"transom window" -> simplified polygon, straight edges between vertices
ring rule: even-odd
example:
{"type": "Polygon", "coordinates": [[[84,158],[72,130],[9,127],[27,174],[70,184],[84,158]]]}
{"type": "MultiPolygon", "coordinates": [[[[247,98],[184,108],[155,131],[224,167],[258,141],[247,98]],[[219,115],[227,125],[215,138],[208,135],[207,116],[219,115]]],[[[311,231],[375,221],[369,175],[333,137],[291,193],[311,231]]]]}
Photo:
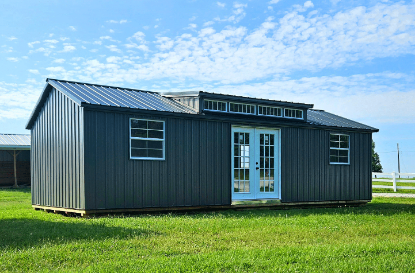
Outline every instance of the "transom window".
{"type": "Polygon", "coordinates": [[[230,112],[240,113],[251,114],[255,114],[255,105],[238,103],[232,103],[231,101],[230,106],[230,112]]]}
{"type": "Polygon", "coordinates": [[[165,135],[164,130],[164,121],[156,120],[139,119],[131,118],[130,121],[130,159],[146,159],[163,160],[164,158],[165,135]]]}
{"type": "Polygon", "coordinates": [[[330,163],[333,164],[349,164],[350,160],[349,161],[350,151],[349,135],[341,134],[330,134],[330,163]]]}
{"type": "Polygon", "coordinates": [[[262,105],[258,106],[258,115],[262,115],[273,116],[281,117],[282,115],[282,109],[278,107],[264,106],[260,106],[262,105]]]}
{"type": "Polygon", "coordinates": [[[288,118],[304,119],[303,118],[303,110],[295,109],[285,108],[284,111],[284,116],[288,118]]]}
{"type": "Polygon", "coordinates": [[[227,112],[227,104],[226,102],[211,100],[205,100],[204,103],[204,109],[207,110],[216,111],[220,111],[227,112]]]}

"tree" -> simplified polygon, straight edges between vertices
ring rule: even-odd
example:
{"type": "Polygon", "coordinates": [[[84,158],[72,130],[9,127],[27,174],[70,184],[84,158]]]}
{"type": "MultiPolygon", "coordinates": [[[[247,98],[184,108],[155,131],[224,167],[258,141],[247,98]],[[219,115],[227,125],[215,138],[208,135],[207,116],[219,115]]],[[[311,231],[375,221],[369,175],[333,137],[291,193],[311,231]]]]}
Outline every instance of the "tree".
{"type": "Polygon", "coordinates": [[[380,160],[379,156],[377,152],[375,152],[375,143],[372,139],[372,172],[382,172],[383,168],[380,162],[380,160]]]}

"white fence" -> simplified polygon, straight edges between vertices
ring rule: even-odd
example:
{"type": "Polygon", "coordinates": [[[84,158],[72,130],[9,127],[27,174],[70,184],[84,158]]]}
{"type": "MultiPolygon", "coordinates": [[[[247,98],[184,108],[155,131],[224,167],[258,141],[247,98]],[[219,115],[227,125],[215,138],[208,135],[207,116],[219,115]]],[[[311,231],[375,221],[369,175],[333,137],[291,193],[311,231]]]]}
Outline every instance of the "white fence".
{"type": "Polygon", "coordinates": [[[397,183],[402,183],[400,182],[409,183],[415,183],[415,180],[408,180],[404,178],[399,178],[400,176],[404,176],[415,177],[415,173],[398,173],[394,172],[390,173],[377,173],[373,172],[372,175],[372,182],[385,182],[392,183],[392,185],[372,185],[372,188],[384,188],[393,189],[395,193],[398,189],[406,189],[415,190],[415,187],[407,186],[397,186],[397,183]],[[380,179],[377,177],[383,177],[386,176],[391,176],[387,178],[380,179]],[[378,178],[373,178],[376,177],[378,178]]]}

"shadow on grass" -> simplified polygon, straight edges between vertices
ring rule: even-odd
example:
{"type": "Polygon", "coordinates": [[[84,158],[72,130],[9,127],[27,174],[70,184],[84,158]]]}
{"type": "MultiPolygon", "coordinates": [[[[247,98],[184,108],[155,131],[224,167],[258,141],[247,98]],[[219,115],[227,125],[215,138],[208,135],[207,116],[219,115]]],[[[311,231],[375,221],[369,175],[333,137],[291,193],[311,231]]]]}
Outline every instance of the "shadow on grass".
{"type": "Polygon", "coordinates": [[[119,239],[124,239],[139,236],[153,236],[159,234],[153,231],[139,228],[109,227],[102,223],[89,221],[80,222],[83,220],[78,222],[74,221],[69,222],[63,221],[59,222],[53,221],[45,221],[37,219],[6,219],[0,221],[0,250],[6,248],[15,248],[19,249],[31,247],[47,243],[58,244],[74,241],[91,240],[103,240],[112,238],[119,239]]]}
{"type": "MultiPolygon", "coordinates": [[[[326,208],[315,208],[311,207],[297,208],[286,208],[286,209],[271,207],[260,207],[249,209],[237,210],[233,209],[225,210],[197,211],[161,213],[159,214],[168,214],[174,217],[183,217],[183,216],[195,218],[202,218],[219,216],[225,218],[235,218],[242,217],[247,218],[268,217],[282,214],[285,216],[296,216],[305,217],[313,215],[377,215],[386,217],[409,212],[413,214],[415,213],[415,202],[412,204],[387,202],[383,203],[379,201],[375,203],[370,203],[366,205],[358,207],[347,207],[343,206],[326,208]]],[[[132,217],[137,217],[137,215],[129,215],[132,217]]]]}

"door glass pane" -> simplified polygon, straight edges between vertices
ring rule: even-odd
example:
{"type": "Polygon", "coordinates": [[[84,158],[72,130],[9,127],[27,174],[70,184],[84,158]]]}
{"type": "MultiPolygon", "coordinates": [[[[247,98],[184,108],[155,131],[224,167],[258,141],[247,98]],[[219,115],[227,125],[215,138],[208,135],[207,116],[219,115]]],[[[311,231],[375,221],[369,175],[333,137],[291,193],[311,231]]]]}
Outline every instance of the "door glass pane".
{"type": "Polygon", "coordinates": [[[250,172],[249,174],[251,152],[250,145],[250,133],[240,132],[235,132],[234,135],[234,192],[243,193],[241,192],[250,193],[250,172]]]}
{"type": "Polygon", "coordinates": [[[260,178],[259,189],[261,193],[267,193],[274,192],[274,167],[275,169],[274,162],[274,152],[275,134],[260,134],[260,142],[259,147],[260,151],[260,178]]]}

